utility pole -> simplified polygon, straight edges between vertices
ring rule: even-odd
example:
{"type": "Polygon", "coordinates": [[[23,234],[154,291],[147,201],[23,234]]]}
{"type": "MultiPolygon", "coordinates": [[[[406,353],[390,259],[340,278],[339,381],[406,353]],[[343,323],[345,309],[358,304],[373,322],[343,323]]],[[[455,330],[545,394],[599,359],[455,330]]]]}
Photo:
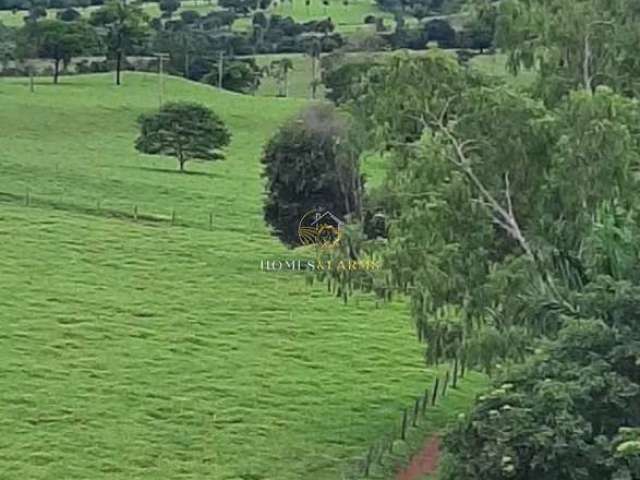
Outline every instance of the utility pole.
{"type": "Polygon", "coordinates": [[[224,56],[224,52],[221,50],[219,51],[218,70],[218,88],[222,89],[223,69],[224,56]]]}
{"type": "Polygon", "coordinates": [[[169,54],[165,53],[157,53],[153,55],[158,58],[158,68],[159,90],[159,104],[161,108],[163,103],[164,83],[164,60],[169,58],[169,54]]]}

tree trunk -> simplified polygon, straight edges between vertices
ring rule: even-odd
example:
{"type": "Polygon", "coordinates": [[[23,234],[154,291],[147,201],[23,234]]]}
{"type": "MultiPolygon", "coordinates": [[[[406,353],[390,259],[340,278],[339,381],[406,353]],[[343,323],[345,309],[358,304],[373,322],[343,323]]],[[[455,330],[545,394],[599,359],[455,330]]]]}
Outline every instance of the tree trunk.
{"type": "Polygon", "coordinates": [[[289,89],[288,82],[288,71],[285,67],[284,74],[284,97],[288,97],[288,87],[289,89]]]}
{"type": "Polygon", "coordinates": [[[312,85],[311,83],[312,91],[312,99],[316,99],[316,59],[313,53],[311,58],[312,64],[312,85]]]}
{"type": "Polygon", "coordinates": [[[122,53],[118,51],[116,58],[116,85],[120,85],[121,83],[121,71],[122,53]]]}
{"type": "Polygon", "coordinates": [[[54,84],[58,84],[60,59],[55,59],[54,62],[54,71],[53,82],[54,84]]]}
{"type": "Polygon", "coordinates": [[[180,158],[178,159],[179,163],[179,168],[180,172],[184,172],[185,171],[184,166],[186,162],[184,158],[180,158]]]}

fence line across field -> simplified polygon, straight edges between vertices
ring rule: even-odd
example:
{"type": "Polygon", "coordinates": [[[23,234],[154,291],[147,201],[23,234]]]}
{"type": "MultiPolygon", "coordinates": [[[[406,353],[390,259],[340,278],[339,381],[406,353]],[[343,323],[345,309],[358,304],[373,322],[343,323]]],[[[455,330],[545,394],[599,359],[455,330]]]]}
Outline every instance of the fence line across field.
{"type": "Polygon", "coordinates": [[[98,198],[93,201],[82,202],[74,201],[66,201],[63,193],[59,195],[41,195],[28,188],[22,193],[0,191],[0,203],[20,205],[28,207],[43,207],[80,214],[99,216],[105,218],[113,218],[126,221],[145,223],[156,225],[177,226],[213,230],[215,216],[213,211],[202,211],[197,214],[192,213],[182,216],[175,207],[155,207],[135,202],[130,202],[115,200],[106,200],[98,198]]]}

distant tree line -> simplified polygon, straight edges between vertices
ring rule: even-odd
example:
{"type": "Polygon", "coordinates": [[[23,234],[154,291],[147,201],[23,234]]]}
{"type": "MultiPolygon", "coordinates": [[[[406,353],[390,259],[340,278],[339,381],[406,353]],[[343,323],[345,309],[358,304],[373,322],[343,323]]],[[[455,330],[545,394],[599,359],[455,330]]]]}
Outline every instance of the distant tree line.
{"type": "Polygon", "coordinates": [[[150,19],[139,3],[111,0],[85,16],[73,8],[58,11],[55,18],[49,18],[47,8],[31,5],[22,28],[0,27],[0,65],[6,66],[9,61],[19,62],[12,72],[21,75],[29,73],[28,59],[51,59],[51,73],[56,84],[61,73],[65,72],[75,56],[105,56],[105,61],[82,62],[77,68],[80,73],[106,71],[115,66],[116,82],[120,83],[120,71],[133,65],[126,60],[128,56],[148,57],[157,52],[168,53],[167,72],[244,93],[255,91],[264,75],[269,74],[272,70],[259,67],[254,60],[235,58],[260,53],[327,52],[344,45],[344,39],[334,31],[335,26],[330,18],[300,23],[291,18],[273,14],[258,8],[270,6],[268,0],[250,3],[252,9],[247,14],[248,3],[235,0],[221,0],[229,9],[211,11],[203,15],[193,10],[184,10],[177,14],[180,7],[180,0],[160,0],[162,16],[150,19]],[[251,16],[251,26],[247,32],[235,32],[230,27],[239,16],[251,16]]]}

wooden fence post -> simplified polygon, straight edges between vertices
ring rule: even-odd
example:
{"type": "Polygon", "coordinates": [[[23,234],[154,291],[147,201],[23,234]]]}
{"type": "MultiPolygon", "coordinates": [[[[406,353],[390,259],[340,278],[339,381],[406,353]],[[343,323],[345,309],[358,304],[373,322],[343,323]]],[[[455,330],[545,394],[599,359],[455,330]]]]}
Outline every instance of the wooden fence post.
{"type": "Polygon", "coordinates": [[[433,390],[432,399],[432,405],[435,406],[436,404],[438,392],[439,384],[439,377],[436,377],[433,390]]]}
{"type": "Polygon", "coordinates": [[[412,423],[414,427],[417,427],[418,413],[419,413],[420,405],[420,397],[419,397],[415,400],[413,416],[413,421],[412,423]]]}
{"type": "Polygon", "coordinates": [[[138,220],[138,209],[137,205],[134,205],[133,212],[133,216],[136,221],[138,220]]]}
{"type": "Polygon", "coordinates": [[[371,446],[368,451],[367,456],[365,460],[364,477],[369,477],[371,459],[373,454],[373,446],[371,446]]]}
{"type": "Polygon", "coordinates": [[[429,389],[427,388],[424,393],[422,405],[422,416],[424,417],[426,412],[426,408],[429,400],[429,389]]]}
{"type": "Polygon", "coordinates": [[[447,392],[447,388],[449,383],[450,375],[449,371],[447,370],[446,372],[445,379],[442,390],[441,397],[443,397],[445,396],[447,392]]]}
{"type": "Polygon", "coordinates": [[[171,216],[171,221],[170,223],[172,227],[175,223],[176,217],[175,209],[172,209],[171,216]]]}
{"type": "Polygon", "coordinates": [[[454,366],[453,375],[452,388],[456,389],[457,388],[458,380],[458,367],[459,365],[458,358],[457,355],[454,361],[454,366]]]}
{"type": "Polygon", "coordinates": [[[403,412],[402,426],[401,429],[401,440],[406,440],[406,436],[407,418],[407,411],[406,408],[403,412]]]}
{"type": "Polygon", "coordinates": [[[213,222],[213,213],[211,212],[209,212],[209,230],[212,230],[213,222]]]}

